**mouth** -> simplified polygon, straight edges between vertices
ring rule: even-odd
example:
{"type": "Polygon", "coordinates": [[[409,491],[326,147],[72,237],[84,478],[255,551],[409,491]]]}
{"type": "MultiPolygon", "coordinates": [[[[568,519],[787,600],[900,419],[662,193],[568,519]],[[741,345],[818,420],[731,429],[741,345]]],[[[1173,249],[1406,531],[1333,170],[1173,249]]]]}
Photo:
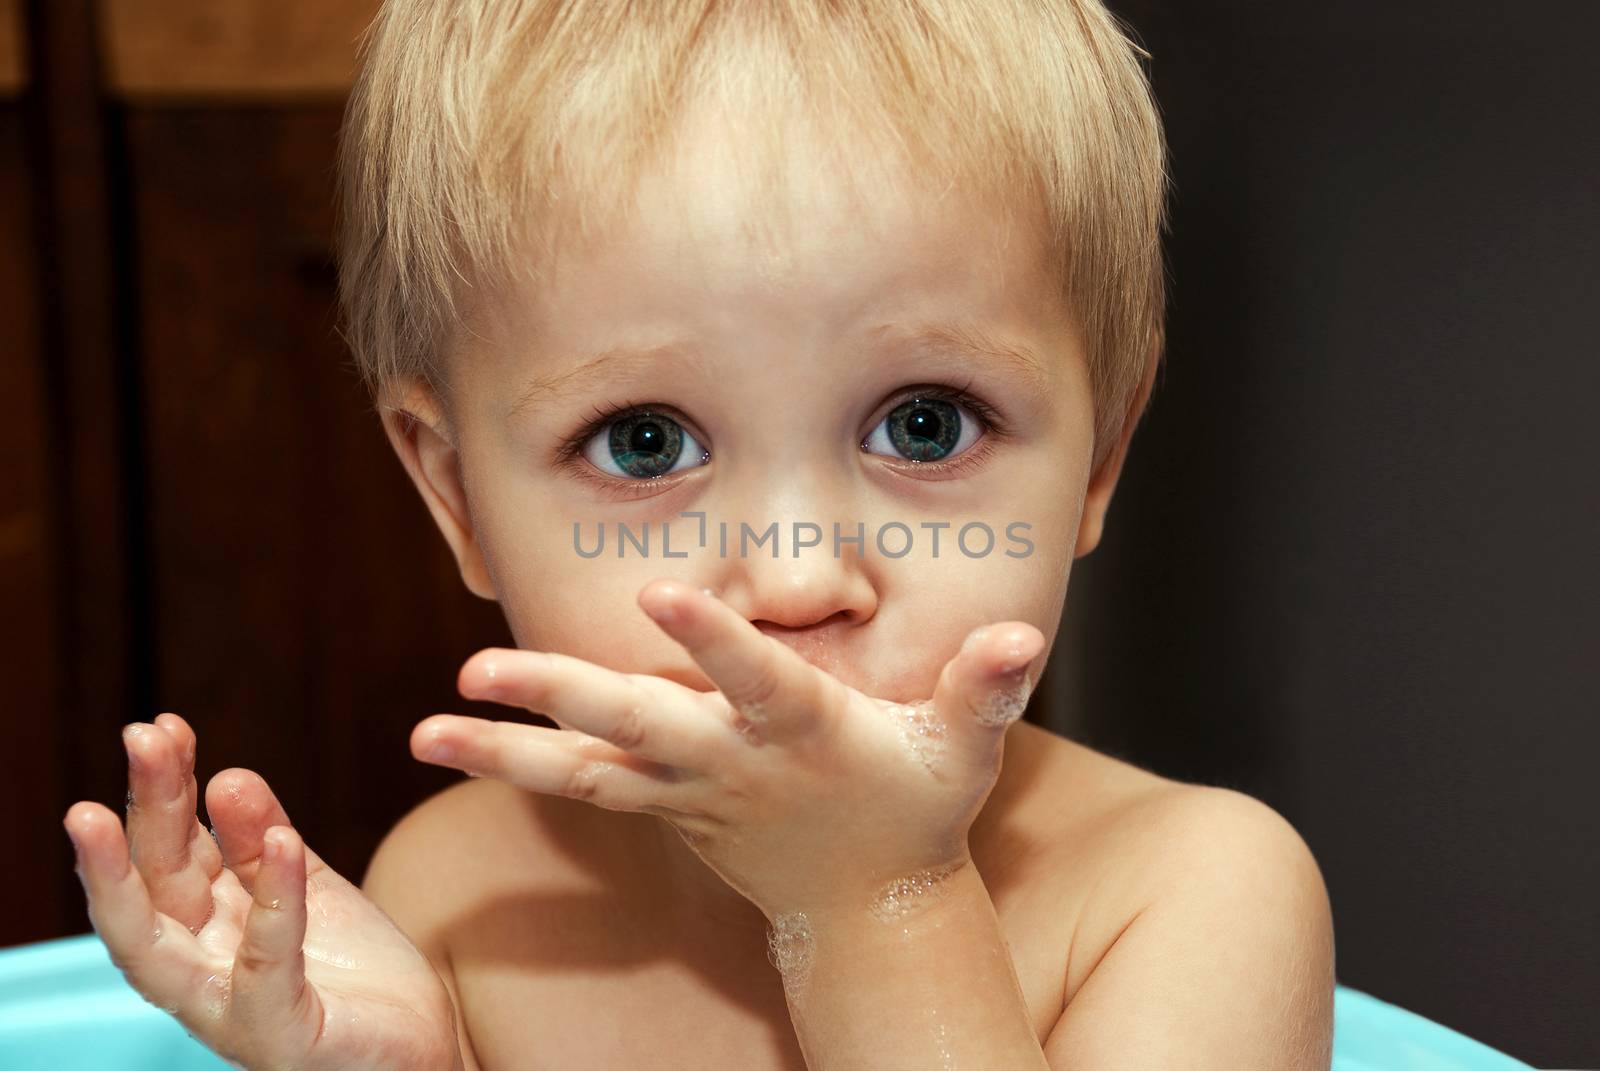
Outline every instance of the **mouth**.
{"type": "Polygon", "coordinates": [[[835,638],[819,629],[799,630],[783,628],[762,623],[756,626],[762,633],[790,648],[810,665],[836,676],[841,676],[838,644],[835,638]]]}
{"type": "MultiPolygon", "coordinates": [[[[878,673],[843,655],[837,642],[819,631],[787,630],[763,624],[756,625],[761,632],[788,647],[806,662],[866,696],[888,702],[909,703],[928,698],[929,693],[918,693],[915,686],[909,687],[903,674],[878,673]]],[[[720,688],[692,661],[646,671],[694,691],[703,693],[720,692],[720,688]]]]}

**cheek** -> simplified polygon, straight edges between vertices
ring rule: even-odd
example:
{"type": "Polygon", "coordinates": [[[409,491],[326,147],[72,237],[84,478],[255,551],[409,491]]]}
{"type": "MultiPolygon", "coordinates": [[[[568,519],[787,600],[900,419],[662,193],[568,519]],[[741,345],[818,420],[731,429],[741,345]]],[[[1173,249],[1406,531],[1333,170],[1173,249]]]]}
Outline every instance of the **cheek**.
{"type": "MultiPolygon", "coordinates": [[[[1070,570],[1075,559],[1087,485],[1083,473],[1086,463],[1078,455],[1069,455],[1072,463],[1066,466],[1041,465],[1035,475],[1034,487],[1049,489],[1048,493],[1034,492],[1025,497],[1025,505],[1016,511],[1018,519],[1028,523],[1017,530],[1017,540],[1032,544],[1017,547],[1026,557],[1003,560],[1001,583],[1021,578],[1036,589],[1023,594],[1025,605],[1060,608],[1064,601],[1070,570]]],[[[1086,452],[1089,444],[1086,438],[1081,445],[1086,452]]]]}
{"type": "Polygon", "coordinates": [[[928,604],[914,610],[922,620],[943,622],[949,652],[953,655],[970,631],[980,625],[1013,620],[1028,622],[1048,633],[1059,616],[1071,554],[1062,551],[1060,540],[1045,538],[1038,533],[1026,532],[1021,536],[1032,541],[1032,548],[1016,541],[1003,542],[994,554],[968,563],[958,572],[952,569],[947,585],[917,597],[928,604]],[[1003,550],[1010,549],[1026,556],[1008,557],[1003,550]]]}
{"type": "Polygon", "coordinates": [[[682,651],[637,607],[637,594],[650,580],[682,569],[681,561],[665,562],[659,558],[659,521],[651,520],[652,557],[616,557],[616,520],[591,506],[575,510],[563,504],[550,479],[518,471],[498,454],[475,458],[472,512],[477,538],[515,644],[524,649],[557,651],[623,672],[655,673],[661,666],[682,662],[682,651]],[[596,535],[603,522],[607,541],[604,552],[595,557],[596,535]]]}
{"type": "Polygon", "coordinates": [[[865,690],[880,697],[900,699],[930,696],[947,661],[954,657],[970,632],[981,625],[1014,620],[1035,625],[1050,641],[1059,625],[1071,555],[1061,549],[1062,541],[1035,530],[1020,533],[1034,544],[1031,551],[1020,541],[1007,539],[1002,528],[993,554],[978,558],[946,557],[942,548],[938,561],[924,561],[882,579],[891,589],[886,591],[882,608],[886,633],[894,639],[880,649],[883,657],[865,690]],[[1025,557],[1006,557],[1007,548],[1025,557]]]}
{"type": "Polygon", "coordinates": [[[558,545],[528,554],[502,589],[502,610],[519,648],[557,651],[621,672],[663,675],[663,669],[684,663],[684,651],[638,608],[637,594],[652,580],[668,572],[659,561],[635,558],[620,561],[610,556],[586,561],[571,551],[570,531],[558,545]]]}

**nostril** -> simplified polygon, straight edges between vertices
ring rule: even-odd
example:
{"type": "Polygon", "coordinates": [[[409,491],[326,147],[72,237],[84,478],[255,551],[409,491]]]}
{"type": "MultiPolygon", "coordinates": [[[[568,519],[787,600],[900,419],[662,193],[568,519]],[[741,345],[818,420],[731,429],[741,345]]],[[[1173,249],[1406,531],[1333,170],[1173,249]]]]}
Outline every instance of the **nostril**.
{"type": "Polygon", "coordinates": [[[861,615],[854,609],[840,609],[821,619],[807,623],[787,623],[765,618],[754,618],[751,622],[757,629],[768,635],[781,639],[797,636],[814,635],[825,632],[832,628],[855,623],[861,615]]]}

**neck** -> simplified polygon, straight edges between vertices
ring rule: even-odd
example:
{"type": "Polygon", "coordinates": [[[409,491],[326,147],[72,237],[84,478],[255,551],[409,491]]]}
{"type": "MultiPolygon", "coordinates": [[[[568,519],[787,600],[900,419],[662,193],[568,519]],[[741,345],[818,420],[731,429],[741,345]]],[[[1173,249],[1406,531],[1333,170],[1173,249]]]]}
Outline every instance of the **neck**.
{"type": "Polygon", "coordinates": [[[650,827],[658,848],[662,866],[686,922],[706,925],[717,931],[764,934],[769,922],[760,909],[729,885],[690,848],[675,829],[663,818],[652,816],[650,827]]]}

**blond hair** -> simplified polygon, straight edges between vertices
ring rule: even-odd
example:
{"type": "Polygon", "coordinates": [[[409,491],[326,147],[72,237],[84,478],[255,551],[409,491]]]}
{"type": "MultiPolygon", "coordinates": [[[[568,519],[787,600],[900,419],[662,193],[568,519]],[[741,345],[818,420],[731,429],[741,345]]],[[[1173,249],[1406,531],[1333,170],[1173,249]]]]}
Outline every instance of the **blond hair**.
{"type": "Polygon", "coordinates": [[[640,176],[658,157],[686,103],[708,93],[751,122],[751,155],[773,166],[791,129],[783,121],[785,107],[837,120],[831,130],[861,129],[938,169],[928,180],[998,197],[1003,205],[1042,204],[1048,221],[1053,269],[1084,336],[1095,403],[1096,466],[1118,437],[1151,355],[1159,356],[1165,316],[1166,146],[1157,107],[1138,58],[1149,56],[1097,0],[387,0],[362,39],[362,65],[348,104],[340,142],[340,292],[344,331],[367,389],[379,400],[400,380],[419,377],[449,402],[444,354],[459,327],[463,293],[525,268],[530,237],[548,254],[563,218],[585,235],[625,214],[640,176]]]}

